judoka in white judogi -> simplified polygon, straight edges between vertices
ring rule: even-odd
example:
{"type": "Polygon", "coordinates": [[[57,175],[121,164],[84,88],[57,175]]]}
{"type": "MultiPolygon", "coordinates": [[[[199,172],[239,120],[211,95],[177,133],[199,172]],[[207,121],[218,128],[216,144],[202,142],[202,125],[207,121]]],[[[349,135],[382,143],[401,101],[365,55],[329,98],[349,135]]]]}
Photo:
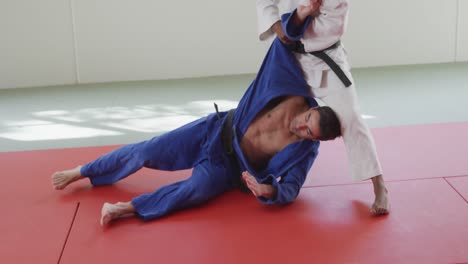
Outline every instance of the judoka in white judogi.
{"type": "Polygon", "coordinates": [[[322,0],[318,11],[308,19],[308,23],[299,36],[291,35],[298,32],[288,32],[285,19],[289,19],[292,14],[302,5],[306,6],[314,4],[314,0],[257,0],[258,30],[260,40],[265,41],[271,40],[277,36],[275,26],[281,26],[280,7],[287,13],[283,18],[282,35],[277,34],[281,41],[291,43],[295,40],[299,40],[303,45],[303,53],[294,53],[300,64],[307,82],[310,87],[314,97],[318,98],[333,109],[339,116],[342,126],[343,139],[345,144],[352,177],[354,181],[372,178],[376,194],[376,202],[372,208],[378,212],[379,203],[388,208],[387,195],[382,176],[382,169],[371,133],[361,117],[357,95],[347,59],[346,51],[341,43],[334,48],[324,51],[341,69],[352,83],[347,87],[322,59],[307,53],[326,49],[339,42],[346,29],[349,10],[349,0],[322,0]],[[386,201],[378,201],[379,197],[386,201]]]}

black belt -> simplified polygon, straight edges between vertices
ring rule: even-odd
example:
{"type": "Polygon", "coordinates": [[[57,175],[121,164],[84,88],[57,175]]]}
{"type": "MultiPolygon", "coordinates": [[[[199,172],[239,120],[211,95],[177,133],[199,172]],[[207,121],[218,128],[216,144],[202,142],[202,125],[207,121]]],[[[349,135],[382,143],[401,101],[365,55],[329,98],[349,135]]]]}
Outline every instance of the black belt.
{"type": "MultiPolygon", "coordinates": [[[[241,180],[242,172],[239,165],[235,152],[233,148],[233,141],[234,135],[233,137],[232,123],[234,115],[235,109],[231,109],[228,113],[225,121],[222,127],[222,141],[224,150],[234,168],[238,171],[239,175],[238,181],[236,183],[237,187],[243,192],[249,193],[250,191],[241,180]]],[[[217,103],[213,103],[219,120],[221,120],[219,113],[217,103]]]]}
{"type": "Polygon", "coordinates": [[[322,50],[311,52],[307,52],[305,51],[303,43],[299,41],[295,41],[294,44],[290,45],[289,47],[292,51],[303,54],[309,53],[323,60],[339,78],[345,86],[345,87],[349,87],[352,83],[343,71],[339,66],[325,51],[337,48],[341,43],[339,41],[327,48],[322,50]]]}
{"type": "Polygon", "coordinates": [[[233,138],[232,123],[235,110],[236,109],[230,109],[228,113],[224,124],[222,128],[222,137],[224,149],[226,153],[230,158],[233,157],[237,164],[237,162],[233,148],[232,144],[233,142],[233,138]]]}

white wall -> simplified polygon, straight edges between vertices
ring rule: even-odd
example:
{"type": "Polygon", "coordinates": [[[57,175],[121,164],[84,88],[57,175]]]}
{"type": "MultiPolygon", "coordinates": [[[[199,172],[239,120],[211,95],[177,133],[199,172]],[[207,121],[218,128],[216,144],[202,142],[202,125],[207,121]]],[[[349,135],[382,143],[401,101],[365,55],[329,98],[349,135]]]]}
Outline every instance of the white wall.
{"type": "Polygon", "coordinates": [[[39,1],[25,0],[1,0],[0,5],[0,88],[49,85],[74,83],[76,78],[74,57],[73,36],[71,29],[70,8],[69,1],[59,0],[43,0],[39,1]]]}
{"type": "Polygon", "coordinates": [[[457,44],[457,52],[456,61],[468,61],[468,0],[458,0],[458,28],[457,37],[458,41],[457,44]]]}
{"type": "Polygon", "coordinates": [[[349,52],[349,57],[353,67],[362,67],[392,65],[415,64],[450,62],[455,61],[455,50],[457,14],[457,0],[417,0],[395,0],[391,1],[377,0],[358,0],[351,3],[350,15],[348,29],[343,41],[349,52]]]}
{"type": "MultiPolygon", "coordinates": [[[[211,0],[195,1],[115,0],[1,0],[0,8],[0,88],[133,80],[164,79],[250,73],[256,72],[267,49],[267,45],[257,42],[255,0],[243,1],[211,0]]],[[[348,31],[343,41],[349,52],[352,65],[358,67],[404,64],[450,62],[457,60],[468,60],[468,0],[414,0],[410,1],[357,0],[351,2],[351,13],[348,31]]]]}
{"type": "Polygon", "coordinates": [[[97,82],[122,80],[161,79],[248,73],[256,72],[265,52],[264,48],[256,44],[256,14],[254,1],[205,0],[201,1],[107,0],[80,0],[74,2],[78,48],[78,63],[80,71],[80,82],[97,82]]]}

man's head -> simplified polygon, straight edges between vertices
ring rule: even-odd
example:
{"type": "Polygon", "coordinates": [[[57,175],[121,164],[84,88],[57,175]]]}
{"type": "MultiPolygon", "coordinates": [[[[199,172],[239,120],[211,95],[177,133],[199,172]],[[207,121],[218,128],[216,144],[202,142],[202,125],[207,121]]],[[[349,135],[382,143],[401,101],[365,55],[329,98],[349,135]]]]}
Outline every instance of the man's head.
{"type": "Polygon", "coordinates": [[[326,106],[320,106],[311,108],[304,112],[294,117],[290,124],[290,131],[302,138],[306,139],[315,140],[319,140],[323,141],[335,139],[337,137],[341,136],[341,125],[339,120],[336,114],[330,107],[326,106]]]}

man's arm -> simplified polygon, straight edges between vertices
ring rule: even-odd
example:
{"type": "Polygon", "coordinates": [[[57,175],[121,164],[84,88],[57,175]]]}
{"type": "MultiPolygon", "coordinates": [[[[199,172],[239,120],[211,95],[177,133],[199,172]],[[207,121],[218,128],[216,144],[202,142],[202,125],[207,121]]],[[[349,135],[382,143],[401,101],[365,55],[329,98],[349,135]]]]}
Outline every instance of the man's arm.
{"type": "Polygon", "coordinates": [[[275,31],[273,31],[273,27],[280,19],[278,6],[279,0],[257,0],[256,3],[257,16],[257,20],[259,39],[263,41],[268,38],[275,34],[275,31]]]}
{"type": "Polygon", "coordinates": [[[300,5],[293,14],[292,22],[298,27],[301,27],[304,23],[308,17],[318,16],[319,12],[319,9],[321,5],[322,0],[309,0],[309,5],[300,5]]]}
{"type": "Polygon", "coordinates": [[[312,19],[320,14],[319,10],[323,0],[309,0],[309,5],[302,5],[298,7],[291,13],[282,14],[281,21],[276,22],[274,26],[278,25],[286,39],[290,42],[281,41],[286,44],[292,44],[291,40],[297,41],[301,38],[311,23],[312,19]]]}
{"type": "Polygon", "coordinates": [[[300,39],[304,45],[305,51],[310,52],[324,49],[329,47],[340,40],[346,29],[348,13],[348,0],[322,0],[319,10],[312,11],[311,9],[314,9],[311,4],[309,7],[305,6],[300,6],[291,13],[283,14],[281,18],[283,22],[283,27],[285,30],[286,35],[289,39],[298,40],[300,39]]]}
{"type": "Polygon", "coordinates": [[[242,178],[247,186],[254,196],[258,197],[262,197],[266,199],[274,199],[276,198],[278,189],[274,186],[269,184],[262,184],[257,181],[255,177],[251,175],[248,171],[244,171],[242,174],[242,178]]]}
{"type": "Polygon", "coordinates": [[[242,176],[247,186],[252,192],[262,203],[269,204],[286,204],[295,200],[301,188],[305,181],[307,174],[313,163],[318,153],[316,148],[307,158],[301,161],[297,165],[293,166],[278,182],[275,175],[269,175],[265,181],[272,183],[270,184],[265,184],[259,183],[249,172],[244,172],[242,176]]]}
{"type": "MultiPolygon", "coordinates": [[[[278,6],[279,0],[256,0],[257,17],[258,31],[260,40],[264,40],[270,37],[275,33],[281,41],[285,44],[292,44],[292,42],[286,35],[283,29],[279,15],[279,11],[278,6]]],[[[300,15],[302,15],[307,12],[311,13],[304,16],[313,14],[317,14],[322,0],[309,0],[310,5],[304,6],[300,6],[297,8],[300,15]]]]}

